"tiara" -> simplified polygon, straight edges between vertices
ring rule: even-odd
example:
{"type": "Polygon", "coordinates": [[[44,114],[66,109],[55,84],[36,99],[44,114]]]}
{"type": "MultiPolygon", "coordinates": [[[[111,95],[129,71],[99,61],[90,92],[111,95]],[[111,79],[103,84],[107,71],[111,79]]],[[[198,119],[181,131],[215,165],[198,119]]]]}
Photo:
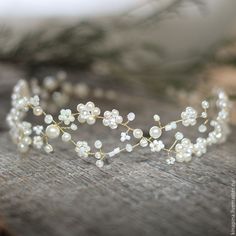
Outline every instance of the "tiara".
{"type": "MultiPolygon", "coordinates": [[[[17,145],[19,152],[24,153],[28,152],[30,148],[43,149],[46,153],[50,153],[54,151],[51,140],[59,138],[64,142],[72,144],[77,155],[82,158],[87,158],[91,157],[99,168],[103,167],[105,160],[113,157],[122,152],[131,152],[138,148],[146,148],[153,152],[158,152],[165,151],[167,155],[166,161],[170,166],[176,162],[189,162],[193,156],[199,157],[206,153],[207,147],[213,144],[221,143],[225,141],[230,131],[228,124],[231,104],[225,92],[221,90],[216,91],[216,96],[210,100],[205,100],[201,102],[201,110],[199,111],[192,107],[188,107],[180,114],[180,118],[167,124],[163,124],[158,114],[153,115],[153,123],[147,132],[140,128],[130,125],[135,118],[135,114],[131,111],[125,118],[115,109],[102,113],[99,107],[90,101],[84,104],[79,103],[75,112],[70,109],[60,109],[59,115],[53,117],[52,113],[48,112],[48,103],[50,98],[53,98],[57,105],[62,107],[64,105],[75,86],[71,83],[65,80],[65,76],[61,76],[57,78],[51,77],[46,77],[41,85],[35,80],[28,82],[25,80],[19,80],[15,86],[11,97],[12,103],[11,109],[6,119],[10,129],[9,133],[14,143],[17,145]],[[84,140],[80,140],[72,138],[72,134],[84,124],[93,125],[99,121],[105,126],[112,130],[119,128],[120,144],[110,150],[104,146],[102,141],[98,139],[92,144],[84,140]],[[186,127],[197,126],[197,132],[202,135],[193,142],[178,130],[180,126],[186,127]],[[34,125],[33,122],[26,121],[27,113],[31,112],[35,116],[39,117],[42,121],[34,125]],[[163,138],[164,133],[174,134],[168,136],[173,140],[168,146],[163,142],[163,138]]],[[[80,86],[76,93],[83,97],[88,88],[80,86]]]]}

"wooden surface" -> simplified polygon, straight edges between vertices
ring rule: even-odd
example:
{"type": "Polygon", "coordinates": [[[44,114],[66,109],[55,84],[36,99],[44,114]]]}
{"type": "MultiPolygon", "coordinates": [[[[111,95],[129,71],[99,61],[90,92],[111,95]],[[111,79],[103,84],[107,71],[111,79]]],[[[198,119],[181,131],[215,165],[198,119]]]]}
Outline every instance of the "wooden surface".
{"type": "MultiPolygon", "coordinates": [[[[161,235],[175,236],[230,235],[231,223],[231,187],[232,179],[235,179],[236,128],[232,126],[232,132],[227,143],[209,148],[209,152],[201,158],[197,158],[188,164],[177,164],[172,168],[165,163],[165,154],[150,153],[148,149],[140,149],[131,154],[121,154],[113,159],[113,161],[102,169],[98,169],[94,164],[84,161],[77,157],[73,149],[56,142],[56,152],[51,155],[46,155],[41,152],[32,151],[25,157],[20,157],[17,153],[16,148],[11,142],[4,123],[5,114],[9,107],[9,93],[19,74],[23,74],[20,69],[9,70],[8,65],[0,66],[1,71],[0,92],[1,101],[0,126],[0,213],[13,235],[26,236],[129,236],[152,236],[161,235]]],[[[127,103],[128,96],[124,96],[121,100],[124,115],[132,106],[138,117],[137,124],[144,127],[151,121],[151,116],[155,111],[159,111],[165,119],[170,120],[178,115],[182,109],[165,103],[140,98],[141,109],[137,104],[137,99],[132,99],[127,103]],[[146,106],[147,101],[150,105],[146,106]]],[[[106,144],[115,145],[118,137],[107,136],[100,128],[89,128],[83,137],[90,137],[91,142],[101,136],[106,144]]],[[[119,106],[115,101],[113,108],[119,106]]],[[[110,105],[102,104],[109,107],[110,105]]]]}

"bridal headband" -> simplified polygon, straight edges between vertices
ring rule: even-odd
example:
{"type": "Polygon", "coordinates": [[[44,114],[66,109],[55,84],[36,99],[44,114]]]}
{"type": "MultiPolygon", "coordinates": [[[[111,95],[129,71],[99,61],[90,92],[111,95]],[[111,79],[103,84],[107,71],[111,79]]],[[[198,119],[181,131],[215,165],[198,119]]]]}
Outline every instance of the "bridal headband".
{"type": "MultiPolygon", "coordinates": [[[[60,106],[66,103],[70,94],[75,87],[66,80],[64,75],[57,78],[51,77],[46,77],[40,86],[36,80],[29,82],[20,79],[15,86],[11,97],[12,103],[12,107],[7,117],[7,122],[10,129],[10,134],[13,141],[18,147],[19,152],[24,153],[28,152],[30,148],[43,149],[46,153],[50,153],[54,151],[51,140],[56,139],[60,139],[65,143],[71,143],[78,156],[82,158],[94,158],[96,165],[101,168],[104,164],[104,160],[112,157],[122,152],[131,152],[138,148],[146,148],[153,152],[157,152],[165,151],[167,154],[166,164],[174,164],[175,162],[189,162],[193,156],[199,157],[206,153],[207,147],[213,144],[221,143],[225,141],[229,133],[228,120],[229,120],[230,104],[229,100],[225,92],[221,90],[217,91],[214,98],[209,101],[205,100],[201,102],[201,108],[198,112],[194,107],[188,107],[184,109],[177,120],[164,124],[158,113],[153,115],[153,122],[148,129],[148,136],[141,128],[132,126],[132,122],[135,118],[135,114],[131,111],[125,118],[115,109],[103,112],[93,102],[79,103],[74,111],[70,109],[61,109],[58,115],[54,116],[47,110],[48,106],[47,99],[54,96],[54,101],[60,106]],[[73,138],[72,134],[84,124],[93,125],[97,122],[100,122],[109,129],[114,129],[121,128],[119,144],[111,149],[104,146],[102,141],[97,139],[93,144],[79,138],[73,138]],[[188,127],[197,126],[198,138],[193,142],[177,129],[181,126],[188,127]],[[25,120],[27,114],[31,111],[35,117],[41,117],[42,122],[36,124],[25,120]],[[162,137],[164,133],[167,133],[172,141],[170,145],[165,144],[162,137]]],[[[80,86],[77,91],[81,98],[86,91],[86,87],[80,86]]]]}

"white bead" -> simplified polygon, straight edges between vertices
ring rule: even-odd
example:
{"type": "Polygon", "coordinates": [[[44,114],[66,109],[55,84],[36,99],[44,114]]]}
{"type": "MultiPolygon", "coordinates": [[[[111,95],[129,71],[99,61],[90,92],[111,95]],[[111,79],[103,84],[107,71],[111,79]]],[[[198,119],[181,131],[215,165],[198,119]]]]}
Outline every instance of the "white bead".
{"type": "Polygon", "coordinates": [[[93,111],[94,115],[99,116],[101,112],[101,110],[97,107],[95,107],[93,111]]]}
{"type": "Polygon", "coordinates": [[[44,83],[45,88],[46,88],[51,91],[55,89],[56,89],[56,88],[58,84],[55,78],[50,76],[49,76],[45,78],[43,83],[44,83]]]}
{"type": "Polygon", "coordinates": [[[52,115],[46,115],[44,119],[45,123],[47,124],[51,124],[53,120],[53,119],[52,115]]]}
{"type": "Polygon", "coordinates": [[[127,119],[130,121],[133,121],[135,118],[135,114],[132,112],[131,112],[127,115],[127,119]]]}
{"type": "Polygon", "coordinates": [[[53,139],[58,137],[60,134],[60,130],[57,125],[51,125],[47,126],[46,130],[46,134],[49,138],[53,139]]]}
{"type": "Polygon", "coordinates": [[[87,101],[86,108],[89,110],[93,110],[95,106],[95,104],[93,102],[89,101],[88,103],[87,101]]]}
{"type": "Polygon", "coordinates": [[[209,102],[205,100],[201,102],[203,103],[201,104],[203,109],[208,109],[209,107],[209,102]]]}
{"type": "Polygon", "coordinates": [[[202,126],[201,124],[198,128],[198,131],[202,133],[206,132],[207,128],[206,126],[202,124],[202,126]]]}
{"type": "Polygon", "coordinates": [[[44,147],[45,152],[48,153],[49,153],[53,152],[53,148],[52,145],[48,144],[47,143],[44,147]]]}
{"type": "Polygon", "coordinates": [[[142,138],[140,141],[140,146],[143,147],[147,147],[148,145],[148,140],[146,138],[142,138]]]}
{"type": "Polygon", "coordinates": [[[18,149],[21,153],[25,153],[29,150],[29,146],[23,143],[19,143],[18,145],[18,149]]]}
{"type": "Polygon", "coordinates": [[[122,116],[117,116],[116,118],[116,122],[119,124],[120,124],[124,121],[123,120],[122,116]]]}
{"type": "Polygon", "coordinates": [[[66,132],[64,132],[62,136],[62,140],[63,142],[67,142],[71,140],[71,134],[70,134],[66,132]]]}
{"type": "Polygon", "coordinates": [[[158,122],[159,120],[160,122],[160,116],[157,114],[156,113],[153,117],[154,121],[158,122]]]}
{"type": "Polygon", "coordinates": [[[155,126],[151,127],[151,128],[149,132],[150,136],[155,139],[159,138],[161,136],[162,132],[162,131],[159,127],[155,126]]]}
{"type": "Polygon", "coordinates": [[[78,128],[79,127],[75,124],[71,124],[70,128],[72,129],[70,130],[76,131],[78,128]]]}
{"type": "Polygon", "coordinates": [[[29,145],[32,143],[32,139],[28,136],[25,136],[22,141],[24,144],[29,145]]]}
{"type": "Polygon", "coordinates": [[[92,125],[96,122],[96,120],[93,116],[89,116],[86,121],[87,121],[87,124],[92,125]]]}
{"type": "Polygon", "coordinates": [[[102,160],[97,160],[96,162],[96,166],[100,168],[102,168],[104,165],[104,161],[102,160]]]}
{"type": "Polygon", "coordinates": [[[94,144],[95,148],[100,149],[102,146],[102,142],[100,140],[96,140],[94,144]]]}
{"type": "Polygon", "coordinates": [[[134,129],[133,134],[134,137],[138,139],[142,138],[143,136],[143,131],[140,129],[134,129]]]}
{"type": "Polygon", "coordinates": [[[184,136],[183,135],[181,132],[177,132],[175,135],[176,140],[182,140],[184,136]]]}
{"type": "Polygon", "coordinates": [[[202,112],[201,115],[202,118],[207,118],[207,113],[206,112],[202,112]]]}
{"type": "Polygon", "coordinates": [[[101,154],[100,152],[96,152],[95,154],[95,158],[98,159],[100,159],[102,155],[101,154]]]}
{"type": "Polygon", "coordinates": [[[42,115],[43,111],[41,107],[39,106],[35,107],[34,106],[33,111],[34,115],[38,116],[42,115]]]}
{"type": "Polygon", "coordinates": [[[127,144],[126,147],[126,151],[128,152],[132,152],[133,150],[133,148],[131,144],[127,144]]]}

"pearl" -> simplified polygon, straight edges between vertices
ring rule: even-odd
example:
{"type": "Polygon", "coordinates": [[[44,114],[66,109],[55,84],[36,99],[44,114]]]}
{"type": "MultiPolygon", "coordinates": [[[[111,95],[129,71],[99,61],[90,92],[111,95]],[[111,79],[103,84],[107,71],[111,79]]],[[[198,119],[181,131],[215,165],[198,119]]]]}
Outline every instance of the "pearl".
{"type": "Polygon", "coordinates": [[[159,138],[161,136],[162,132],[160,128],[156,126],[155,126],[151,127],[151,128],[149,132],[150,136],[155,139],[159,138]]]}
{"type": "Polygon", "coordinates": [[[29,146],[23,143],[19,143],[18,145],[18,149],[21,153],[25,153],[29,150],[29,146]]]}
{"type": "Polygon", "coordinates": [[[127,116],[128,121],[133,121],[135,118],[135,114],[132,112],[130,112],[127,116]]]}
{"type": "Polygon", "coordinates": [[[104,161],[102,160],[97,160],[96,162],[96,166],[100,168],[104,166],[104,161]]]}
{"type": "Polygon", "coordinates": [[[138,139],[142,138],[143,136],[143,131],[140,129],[134,129],[133,134],[134,137],[138,139]]]}
{"type": "Polygon", "coordinates": [[[126,147],[126,151],[128,152],[132,152],[133,150],[133,148],[131,144],[127,144],[126,147]]]}
{"type": "Polygon", "coordinates": [[[101,157],[101,153],[100,152],[96,152],[95,154],[95,158],[98,159],[102,158],[101,157]]]}
{"type": "Polygon", "coordinates": [[[71,135],[69,133],[65,132],[64,132],[62,136],[62,140],[63,142],[67,142],[71,140],[71,135]]]}
{"type": "Polygon", "coordinates": [[[140,146],[143,147],[147,147],[148,145],[148,140],[146,138],[142,138],[140,141],[140,146]]]}
{"type": "Polygon", "coordinates": [[[93,102],[89,101],[88,103],[87,101],[86,108],[90,111],[91,111],[95,108],[95,104],[93,102]]]}
{"type": "Polygon", "coordinates": [[[208,109],[209,107],[209,102],[205,100],[201,102],[203,103],[201,104],[203,109],[208,109]]]}
{"type": "Polygon", "coordinates": [[[44,147],[44,149],[46,153],[50,153],[53,152],[53,148],[50,144],[46,144],[44,147]]]}
{"type": "Polygon", "coordinates": [[[97,107],[95,107],[93,111],[94,115],[96,116],[100,115],[101,112],[99,108],[97,107]]]}
{"type": "Polygon", "coordinates": [[[60,134],[60,130],[57,125],[51,125],[47,126],[46,130],[46,134],[49,138],[53,139],[58,137],[60,134]]]}
{"type": "Polygon", "coordinates": [[[29,145],[32,143],[32,139],[28,136],[25,136],[22,141],[24,144],[29,145]]]}
{"type": "Polygon", "coordinates": [[[175,135],[176,140],[182,140],[184,136],[183,135],[181,132],[177,132],[175,135]]]}
{"type": "Polygon", "coordinates": [[[70,130],[76,131],[78,128],[79,127],[75,124],[71,124],[70,128],[72,129],[70,130]]]}
{"type": "Polygon", "coordinates": [[[96,122],[96,120],[93,116],[89,116],[86,121],[87,121],[87,124],[92,125],[96,122]]]}
{"type": "Polygon", "coordinates": [[[202,124],[202,126],[201,124],[198,128],[198,131],[202,133],[206,132],[207,128],[206,126],[202,124]]]}
{"type": "Polygon", "coordinates": [[[41,107],[39,106],[35,107],[33,109],[33,114],[37,116],[38,116],[42,115],[43,111],[41,107]]]}
{"type": "Polygon", "coordinates": [[[96,140],[94,144],[95,148],[100,149],[102,146],[102,142],[100,140],[96,140]]]}
{"type": "Polygon", "coordinates": [[[123,122],[123,118],[121,116],[117,116],[115,120],[118,124],[121,124],[123,122]]]}
{"type": "Polygon", "coordinates": [[[53,120],[53,119],[52,115],[46,115],[44,119],[45,123],[47,124],[51,124],[53,120]]]}
{"type": "Polygon", "coordinates": [[[160,116],[157,114],[156,113],[153,117],[154,121],[158,122],[159,120],[160,122],[160,116]]]}

